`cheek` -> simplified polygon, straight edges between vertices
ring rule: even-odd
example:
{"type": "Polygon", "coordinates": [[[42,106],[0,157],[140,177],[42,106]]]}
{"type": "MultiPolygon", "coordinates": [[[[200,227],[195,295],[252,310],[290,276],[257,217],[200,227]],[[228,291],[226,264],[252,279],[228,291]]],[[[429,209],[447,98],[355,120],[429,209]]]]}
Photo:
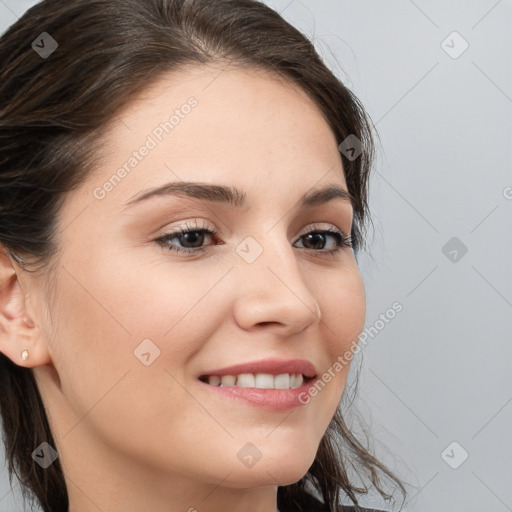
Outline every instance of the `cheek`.
{"type": "Polygon", "coordinates": [[[355,343],[364,327],[366,311],[366,303],[364,285],[358,267],[354,264],[341,271],[325,286],[317,288],[317,295],[322,313],[320,326],[329,342],[329,350],[332,362],[355,343]]]}
{"type": "Polygon", "coordinates": [[[64,419],[63,431],[72,433],[64,440],[68,447],[77,442],[84,431],[91,430],[120,452],[128,450],[142,459],[161,459],[161,445],[154,442],[154,436],[171,445],[177,460],[185,460],[194,447],[184,441],[193,429],[196,438],[209,439],[210,424],[199,404],[191,398],[184,386],[188,362],[215,330],[214,318],[220,315],[214,311],[215,302],[206,294],[214,283],[214,276],[197,286],[190,286],[190,279],[177,278],[166,283],[164,269],[145,264],[137,267],[117,258],[116,267],[98,260],[85,265],[64,265],[68,269],[60,274],[54,312],[56,323],[56,355],[55,359],[66,404],[71,410],[64,419]],[[148,438],[134,443],[147,429],[153,433],[148,438]],[[173,444],[172,436],[182,441],[173,444]]]}
{"type": "Polygon", "coordinates": [[[322,403],[320,414],[324,422],[328,423],[334,414],[343,393],[350,368],[353,354],[358,342],[358,338],[364,327],[366,311],[366,302],[364,286],[358,267],[354,265],[344,269],[326,284],[317,287],[317,295],[322,313],[320,324],[320,329],[325,345],[325,353],[327,357],[324,361],[316,382],[315,389],[311,394],[312,402],[319,399],[322,403]]]}
{"type": "MultiPolygon", "coordinates": [[[[216,283],[226,270],[222,268],[207,272],[199,270],[193,271],[188,267],[171,266],[164,261],[137,260],[120,252],[111,256],[105,251],[101,254],[89,254],[88,261],[69,256],[59,277],[57,300],[54,316],[58,327],[56,334],[58,347],[56,364],[63,375],[61,381],[73,395],[82,393],[82,387],[76,388],[76,381],[89,382],[91,390],[107,390],[115,375],[121,376],[130,368],[143,368],[148,375],[157,368],[161,372],[168,368],[177,379],[183,380],[188,362],[214,334],[219,320],[226,317],[218,291],[214,290],[216,283]],[[76,379],[81,374],[84,379],[76,379]]],[[[91,402],[95,395],[90,393],[91,402]]]]}

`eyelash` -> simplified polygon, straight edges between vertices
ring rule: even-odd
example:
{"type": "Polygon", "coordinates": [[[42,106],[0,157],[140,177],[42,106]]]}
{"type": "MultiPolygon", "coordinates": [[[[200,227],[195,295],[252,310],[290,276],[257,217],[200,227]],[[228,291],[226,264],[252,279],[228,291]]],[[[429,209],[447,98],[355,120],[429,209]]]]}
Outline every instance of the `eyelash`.
{"type": "MultiPolygon", "coordinates": [[[[206,233],[214,238],[218,235],[218,231],[204,224],[201,226],[189,226],[186,222],[185,225],[154,240],[160,244],[162,248],[180,253],[190,254],[204,252],[207,247],[191,248],[185,248],[169,244],[171,240],[192,232],[197,232],[206,233]]],[[[328,234],[335,237],[337,246],[333,249],[325,250],[305,249],[318,253],[333,257],[343,249],[353,247],[352,237],[343,233],[335,228],[317,229],[313,225],[313,229],[302,235],[299,239],[311,234],[316,233],[328,234]]],[[[215,245],[222,245],[220,244],[212,244],[215,245]]]]}

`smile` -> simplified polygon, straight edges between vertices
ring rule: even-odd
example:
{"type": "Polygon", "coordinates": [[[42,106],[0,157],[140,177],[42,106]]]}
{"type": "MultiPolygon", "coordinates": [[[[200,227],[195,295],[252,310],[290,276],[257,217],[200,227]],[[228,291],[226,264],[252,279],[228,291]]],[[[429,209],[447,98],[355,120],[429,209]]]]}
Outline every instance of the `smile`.
{"type": "Polygon", "coordinates": [[[265,373],[245,373],[237,375],[225,375],[221,376],[215,375],[199,377],[201,381],[213,386],[250,388],[267,389],[295,389],[302,386],[305,378],[302,374],[298,373],[291,374],[287,373],[276,375],[265,373]]]}

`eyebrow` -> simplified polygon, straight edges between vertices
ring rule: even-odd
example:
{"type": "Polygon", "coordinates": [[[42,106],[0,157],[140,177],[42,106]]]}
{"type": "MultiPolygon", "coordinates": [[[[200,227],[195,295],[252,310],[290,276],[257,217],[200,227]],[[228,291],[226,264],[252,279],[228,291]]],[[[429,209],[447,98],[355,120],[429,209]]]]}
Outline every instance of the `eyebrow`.
{"type": "MultiPolygon", "coordinates": [[[[170,196],[187,197],[195,199],[212,201],[212,202],[228,204],[235,208],[245,208],[251,206],[244,191],[235,187],[205,183],[197,182],[172,182],[157,188],[145,191],[138,195],[127,203],[127,206],[131,206],[155,197],[162,196],[170,196]]],[[[337,199],[352,204],[352,197],[350,193],[336,184],[330,184],[324,188],[313,190],[304,194],[299,200],[299,206],[304,207],[314,207],[331,201],[337,199]]]]}

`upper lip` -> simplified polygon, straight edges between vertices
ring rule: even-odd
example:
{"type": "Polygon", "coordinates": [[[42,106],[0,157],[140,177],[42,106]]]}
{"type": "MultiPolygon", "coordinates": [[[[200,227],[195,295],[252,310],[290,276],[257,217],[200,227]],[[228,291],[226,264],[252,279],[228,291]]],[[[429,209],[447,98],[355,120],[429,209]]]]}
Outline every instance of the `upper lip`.
{"type": "Polygon", "coordinates": [[[306,360],[298,359],[267,359],[238,364],[228,367],[210,370],[200,375],[203,377],[217,375],[217,376],[230,375],[238,375],[246,373],[264,373],[274,375],[289,373],[290,374],[303,374],[306,378],[316,377],[316,368],[312,363],[306,360]]]}

